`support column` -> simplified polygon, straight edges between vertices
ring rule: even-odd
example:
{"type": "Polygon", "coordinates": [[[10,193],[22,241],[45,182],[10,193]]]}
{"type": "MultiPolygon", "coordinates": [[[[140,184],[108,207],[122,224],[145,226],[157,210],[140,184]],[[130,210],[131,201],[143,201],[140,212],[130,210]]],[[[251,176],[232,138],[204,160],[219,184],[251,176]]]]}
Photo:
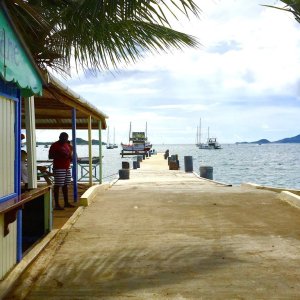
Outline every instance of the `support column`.
{"type": "Polygon", "coordinates": [[[92,119],[90,115],[88,118],[88,140],[89,158],[89,185],[92,186],[93,184],[92,167],[92,119]]]}
{"type": "Polygon", "coordinates": [[[72,136],[73,156],[72,161],[73,165],[72,167],[73,187],[73,194],[74,202],[77,202],[78,200],[78,175],[77,156],[77,152],[76,133],[76,110],[74,107],[72,110],[72,136]]]}
{"type": "Polygon", "coordinates": [[[35,118],[34,97],[32,96],[33,97],[25,98],[25,113],[26,135],[26,139],[27,155],[28,183],[28,188],[33,189],[33,188],[37,188],[37,165],[36,160],[37,162],[36,155],[36,137],[35,118]]]}
{"type": "MultiPolygon", "coordinates": [[[[15,158],[16,162],[15,167],[15,191],[19,196],[21,193],[21,140],[21,136],[20,138],[21,132],[21,96],[19,91],[18,94],[18,101],[16,102],[15,123],[16,145],[15,158]]],[[[17,251],[16,256],[17,262],[20,262],[23,256],[22,247],[22,209],[19,209],[17,213],[17,251]]]]}
{"type": "Polygon", "coordinates": [[[99,184],[102,184],[102,134],[101,129],[102,131],[102,124],[100,119],[99,121],[99,134],[98,138],[99,142],[99,164],[100,162],[99,169],[99,184]]]}

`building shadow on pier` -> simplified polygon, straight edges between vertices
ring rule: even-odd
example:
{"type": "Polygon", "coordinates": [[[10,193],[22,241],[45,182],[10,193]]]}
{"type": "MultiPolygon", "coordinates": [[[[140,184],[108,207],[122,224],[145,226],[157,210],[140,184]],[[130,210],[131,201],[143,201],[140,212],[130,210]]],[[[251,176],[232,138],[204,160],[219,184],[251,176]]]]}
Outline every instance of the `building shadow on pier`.
{"type": "MultiPolygon", "coordinates": [[[[66,209],[60,211],[54,210],[53,211],[53,229],[59,229],[63,227],[63,226],[73,214],[79,206],[79,202],[80,198],[89,188],[90,187],[88,183],[78,183],[78,196],[77,201],[74,201],[73,192],[73,184],[68,185],[68,193],[70,201],[69,202],[75,207],[71,208],[64,208],[66,209]]],[[[61,207],[64,207],[64,204],[63,197],[61,189],[60,188],[59,201],[61,207]]],[[[52,198],[53,202],[52,205],[54,208],[54,201],[53,190],[52,193],[52,198]]],[[[39,186],[44,184],[45,183],[40,183],[39,186]]]]}

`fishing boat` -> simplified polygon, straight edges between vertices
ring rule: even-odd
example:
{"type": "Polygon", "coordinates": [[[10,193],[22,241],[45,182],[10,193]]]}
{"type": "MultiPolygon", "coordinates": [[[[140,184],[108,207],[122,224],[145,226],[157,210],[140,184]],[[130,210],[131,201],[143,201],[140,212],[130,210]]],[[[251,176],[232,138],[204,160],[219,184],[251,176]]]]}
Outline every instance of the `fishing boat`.
{"type": "Polygon", "coordinates": [[[152,149],[152,144],[148,141],[147,134],[147,122],[146,125],[146,131],[144,132],[132,132],[131,134],[131,121],[130,123],[129,138],[129,142],[130,143],[126,144],[121,143],[122,149],[123,151],[132,152],[145,152],[150,151],[151,147],[152,149]]]}
{"type": "Polygon", "coordinates": [[[107,140],[106,149],[114,149],[114,145],[110,143],[110,137],[109,130],[109,126],[106,128],[108,128],[107,131],[107,140]]]}

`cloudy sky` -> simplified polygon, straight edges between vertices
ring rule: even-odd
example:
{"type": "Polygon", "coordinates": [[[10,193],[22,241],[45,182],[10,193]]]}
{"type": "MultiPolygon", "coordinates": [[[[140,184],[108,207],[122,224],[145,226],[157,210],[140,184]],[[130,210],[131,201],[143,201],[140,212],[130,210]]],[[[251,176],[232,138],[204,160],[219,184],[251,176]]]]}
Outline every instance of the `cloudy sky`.
{"type": "MultiPolygon", "coordinates": [[[[299,96],[300,68],[300,26],[289,14],[260,6],[260,4],[273,4],[278,1],[260,0],[208,0],[199,2],[202,12],[200,19],[193,19],[189,22],[183,18],[174,27],[179,30],[197,37],[201,45],[198,49],[186,49],[169,54],[149,56],[135,64],[122,68],[118,73],[102,72],[97,77],[77,75],[65,82],[69,87],[103,111],[109,116],[108,122],[111,132],[116,129],[116,142],[127,142],[130,120],[134,131],[143,131],[147,120],[149,138],[154,144],[165,143],[195,143],[197,126],[201,117],[203,138],[207,136],[207,127],[210,127],[210,136],[216,136],[220,143],[233,143],[237,141],[251,141],[266,138],[272,141],[300,134],[300,100],[299,96]]],[[[78,135],[85,138],[87,134],[82,132],[78,135]]]]}

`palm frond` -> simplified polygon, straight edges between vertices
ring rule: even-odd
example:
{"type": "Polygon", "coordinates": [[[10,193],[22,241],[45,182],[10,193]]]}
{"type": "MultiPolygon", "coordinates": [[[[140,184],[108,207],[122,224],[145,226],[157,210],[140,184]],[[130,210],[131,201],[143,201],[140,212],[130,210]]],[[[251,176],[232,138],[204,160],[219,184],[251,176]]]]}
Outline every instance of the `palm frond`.
{"type": "Polygon", "coordinates": [[[300,23],[300,0],[282,0],[280,1],[286,4],[284,7],[273,6],[271,5],[263,5],[263,6],[277,9],[288,12],[294,15],[295,18],[298,23],[300,23]]]}
{"type": "Polygon", "coordinates": [[[88,0],[3,0],[7,7],[16,25],[27,42],[35,60],[41,68],[51,67],[59,72],[67,73],[70,68],[71,61],[74,56],[77,65],[84,68],[105,69],[112,65],[116,69],[118,64],[134,62],[141,57],[150,52],[164,52],[169,51],[173,48],[194,47],[198,44],[195,38],[171,29],[166,12],[170,15],[177,18],[177,14],[187,17],[191,14],[198,16],[201,11],[193,0],[88,0]]]}

